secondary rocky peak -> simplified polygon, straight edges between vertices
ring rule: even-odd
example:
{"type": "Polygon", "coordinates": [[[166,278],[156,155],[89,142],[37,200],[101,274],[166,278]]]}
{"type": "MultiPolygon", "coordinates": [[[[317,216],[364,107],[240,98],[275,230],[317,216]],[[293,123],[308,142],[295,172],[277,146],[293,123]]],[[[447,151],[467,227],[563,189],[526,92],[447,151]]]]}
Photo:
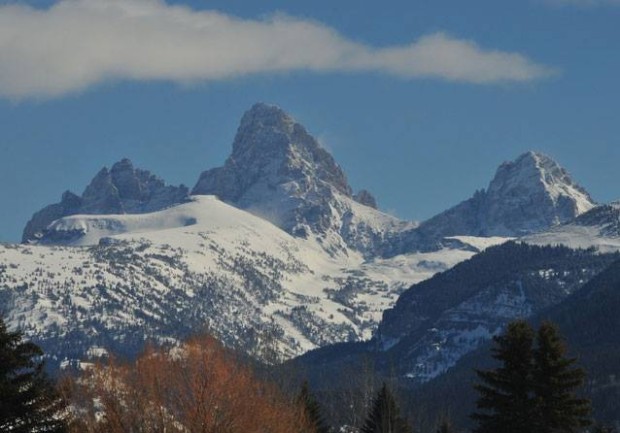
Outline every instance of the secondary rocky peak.
{"type": "MultiPolygon", "coordinates": [[[[530,151],[518,157],[515,161],[503,163],[498,169],[495,177],[488,187],[488,193],[500,192],[506,189],[521,188],[545,188],[555,198],[564,193],[580,195],[584,202],[593,203],[586,191],[572,180],[568,172],[556,162],[544,154],[530,151]]],[[[579,205],[584,205],[590,209],[586,203],[580,202],[579,205]]],[[[581,213],[589,209],[580,209],[581,213]]]]}
{"type": "Polygon", "coordinates": [[[551,158],[543,154],[535,152],[529,152],[518,157],[515,161],[502,164],[490,184],[486,196],[487,218],[488,231],[499,233],[509,231],[515,234],[522,234],[540,230],[569,221],[594,207],[594,203],[587,192],[573,180],[567,171],[551,158]]]}
{"type": "Polygon", "coordinates": [[[527,152],[514,160],[500,165],[495,176],[486,190],[478,191],[473,197],[425,222],[420,227],[419,234],[422,239],[433,242],[439,242],[446,236],[466,235],[483,236],[520,236],[544,230],[556,225],[570,221],[579,215],[593,208],[595,204],[586,191],[573,180],[567,171],[551,158],[539,152],[527,152]]]}
{"type": "Polygon", "coordinates": [[[101,214],[142,213],[156,211],[188,200],[188,189],[184,186],[167,186],[163,180],[147,171],[135,168],[130,160],[125,158],[113,165],[111,169],[104,167],[98,172],[80,196],[68,191],[63,194],[60,202],[46,207],[35,213],[24,229],[22,240],[26,242],[37,241],[44,235],[47,228],[54,220],[67,216],[78,214],[101,214]]]}

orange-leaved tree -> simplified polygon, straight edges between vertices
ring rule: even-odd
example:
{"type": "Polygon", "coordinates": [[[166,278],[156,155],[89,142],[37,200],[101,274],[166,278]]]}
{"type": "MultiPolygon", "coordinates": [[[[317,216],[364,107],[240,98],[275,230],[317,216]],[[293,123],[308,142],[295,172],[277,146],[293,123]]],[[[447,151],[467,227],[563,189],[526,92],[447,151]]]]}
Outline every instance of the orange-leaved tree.
{"type": "Polygon", "coordinates": [[[287,433],[314,433],[305,418],[303,409],[283,396],[275,386],[257,379],[250,368],[244,364],[212,337],[199,337],[171,350],[148,348],[134,363],[124,364],[112,362],[94,367],[79,377],[68,381],[64,388],[70,397],[74,414],[73,431],[82,433],[148,433],[152,432],[179,433],[250,433],[254,432],[287,433]]]}

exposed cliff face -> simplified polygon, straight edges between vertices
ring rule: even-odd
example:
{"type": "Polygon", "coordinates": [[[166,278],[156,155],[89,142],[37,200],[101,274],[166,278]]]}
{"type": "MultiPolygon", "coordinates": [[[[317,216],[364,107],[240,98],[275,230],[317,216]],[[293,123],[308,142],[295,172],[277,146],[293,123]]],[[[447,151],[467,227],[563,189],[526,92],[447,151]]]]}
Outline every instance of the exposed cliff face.
{"type": "Polygon", "coordinates": [[[192,193],[217,195],[220,199],[257,214],[270,220],[290,233],[301,236],[307,236],[309,231],[322,234],[330,228],[333,212],[329,205],[336,193],[351,198],[351,190],[343,171],[334,160],[303,127],[278,107],[257,103],[243,116],[234,141],[232,153],[223,167],[212,169],[202,173],[192,193]]]}
{"type": "Polygon", "coordinates": [[[188,201],[188,189],[182,185],[178,187],[166,185],[163,180],[145,170],[135,168],[129,159],[124,159],[114,164],[111,169],[104,167],[93,179],[87,187],[81,197],[69,191],[64,193],[60,203],[50,205],[35,213],[24,229],[22,241],[27,242],[40,240],[44,236],[47,228],[53,221],[66,216],[80,214],[114,214],[150,212],[188,201]]]}
{"type": "Polygon", "coordinates": [[[359,203],[377,210],[378,207],[377,202],[375,198],[369,191],[365,190],[360,190],[358,193],[353,196],[353,199],[359,203]]]}
{"type": "Polygon", "coordinates": [[[378,244],[382,243],[387,232],[398,231],[405,223],[376,211],[376,202],[370,193],[363,191],[354,197],[344,172],[334,159],[305,128],[278,107],[264,104],[256,104],[243,116],[234,141],[232,153],[223,166],[203,172],[193,190],[192,194],[212,194],[227,202],[267,219],[294,236],[303,237],[315,236],[321,239],[327,250],[341,251],[348,247],[360,250],[367,255],[374,255],[378,244]],[[358,203],[362,204],[367,210],[360,209],[358,203]]]}
{"type": "Polygon", "coordinates": [[[343,171],[333,158],[300,124],[278,107],[259,103],[255,105],[243,116],[234,141],[232,153],[223,167],[209,170],[201,174],[200,178],[193,190],[192,194],[217,194],[222,200],[243,204],[247,207],[264,198],[264,192],[278,190],[286,195],[304,196],[316,190],[330,187],[346,196],[351,196],[351,190],[343,171]]]}

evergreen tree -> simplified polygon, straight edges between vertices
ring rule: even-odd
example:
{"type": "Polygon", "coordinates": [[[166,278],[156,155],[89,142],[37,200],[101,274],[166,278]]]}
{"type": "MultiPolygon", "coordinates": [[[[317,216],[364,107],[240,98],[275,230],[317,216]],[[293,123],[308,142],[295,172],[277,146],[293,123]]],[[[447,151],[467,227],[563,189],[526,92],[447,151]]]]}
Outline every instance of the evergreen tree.
{"type": "Polygon", "coordinates": [[[583,385],[585,378],[585,370],[574,366],[576,359],[566,357],[566,347],[559,334],[557,327],[549,322],[545,322],[540,327],[537,333],[537,347],[534,353],[534,391],[536,400],[537,422],[537,433],[571,433],[591,424],[589,416],[591,409],[589,400],[580,398],[575,395],[575,390],[583,385]]]}
{"type": "Polygon", "coordinates": [[[411,433],[411,428],[405,420],[399,416],[399,409],[393,396],[385,383],[382,387],[374,401],[370,412],[361,430],[361,433],[411,433]]]}
{"type": "Polygon", "coordinates": [[[41,348],[30,342],[23,342],[21,332],[9,332],[2,318],[0,316],[0,431],[15,433],[48,432],[65,432],[64,423],[59,418],[59,414],[63,411],[65,406],[56,393],[51,383],[47,378],[43,370],[43,362],[39,360],[42,354],[41,348]]]}
{"type": "Polygon", "coordinates": [[[450,421],[448,420],[443,420],[439,425],[437,429],[436,433],[454,433],[454,430],[450,421]]]}
{"type": "Polygon", "coordinates": [[[329,433],[330,429],[322,416],[320,406],[314,395],[310,392],[308,382],[304,381],[297,399],[297,403],[301,406],[307,421],[313,428],[313,433],[329,433]]]}
{"type": "Polygon", "coordinates": [[[532,421],[534,417],[534,399],[532,393],[533,350],[534,332],[527,322],[520,320],[509,324],[505,333],[494,338],[493,358],[500,362],[501,366],[493,370],[476,372],[482,383],[475,386],[480,395],[477,404],[478,411],[471,416],[479,422],[475,433],[517,433],[532,432],[532,421]]]}

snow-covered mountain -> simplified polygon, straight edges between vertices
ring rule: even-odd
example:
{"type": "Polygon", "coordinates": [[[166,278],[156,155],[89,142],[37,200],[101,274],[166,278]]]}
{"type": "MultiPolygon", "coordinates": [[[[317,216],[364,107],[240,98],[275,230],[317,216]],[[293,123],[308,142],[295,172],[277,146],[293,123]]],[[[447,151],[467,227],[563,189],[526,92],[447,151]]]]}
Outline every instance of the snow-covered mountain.
{"type": "Polygon", "coordinates": [[[595,204],[587,192],[574,181],[565,169],[548,157],[539,153],[529,152],[518,157],[515,161],[503,163],[498,169],[495,176],[486,190],[477,191],[473,197],[442,213],[422,223],[416,233],[415,241],[433,245],[442,241],[445,237],[458,235],[515,237],[543,231],[569,221],[593,208],[595,204]]]}
{"type": "Polygon", "coordinates": [[[165,185],[164,181],[145,170],[136,169],[128,159],[124,159],[114,164],[111,169],[104,167],[94,178],[80,197],[69,191],[63,193],[61,202],[50,205],[35,213],[24,229],[22,238],[23,242],[38,242],[42,240],[52,243],[60,243],[61,239],[45,239],[48,227],[53,221],[69,215],[84,214],[110,214],[150,212],[188,201],[188,189],[182,185],[178,187],[165,185]]]}
{"type": "Polygon", "coordinates": [[[205,328],[229,344],[261,358],[288,358],[331,343],[369,339],[376,329],[383,311],[393,306],[401,292],[415,284],[513,236],[552,228],[592,208],[592,200],[553,160],[532,152],[501,166],[487,191],[422,224],[403,221],[378,210],[374,197],[364,189],[354,194],[341,167],[297,121],[276,106],[256,104],[243,116],[230,155],[223,166],[203,172],[189,196],[186,187],[166,186],[163,181],[125,159],[99,172],[81,196],[66,192],[61,202],[36,213],[24,231],[25,245],[0,245],[0,306],[12,325],[21,327],[59,361],[102,352],[102,348],[133,355],[147,340],[174,341],[205,328]]]}
{"type": "Polygon", "coordinates": [[[417,224],[410,222],[404,222],[376,210],[376,199],[365,189],[354,195],[344,172],[333,158],[303,126],[278,107],[259,103],[244,114],[234,140],[232,153],[223,166],[203,172],[193,190],[192,194],[212,194],[231,204],[268,220],[296,237],[319,239],[325,250],[334,255],[349,248],[363,253],[367,257],[376,256],[379,250],[389,250],[388,244],[402,232],[414,228],[417,224]]]}
{"type": "Polygon", "coordinates": [[[153,213],[128,215],[79,215],[62,218],[51,225],[49,230],[73,245],[0,245],[0,303],[10,323],[21,328],[59,362],[65,358],[78,359],[89,353],[98,354],[101,348],[131,355],[141,348],[147,339],[162,342],[180,339],[207,328],[226,343],[263,358],[272,352],[284,359],[330,343],[369,339],[385,308],[393,305],[399,293],[411,284],[472,256],[475,252],[456,249],[368,261],[353,250],[336,256],[328,255],[319,242],[292,236],[264,219],[229,205],[212,196],[193,196],[192,201],[153,213]]]}

